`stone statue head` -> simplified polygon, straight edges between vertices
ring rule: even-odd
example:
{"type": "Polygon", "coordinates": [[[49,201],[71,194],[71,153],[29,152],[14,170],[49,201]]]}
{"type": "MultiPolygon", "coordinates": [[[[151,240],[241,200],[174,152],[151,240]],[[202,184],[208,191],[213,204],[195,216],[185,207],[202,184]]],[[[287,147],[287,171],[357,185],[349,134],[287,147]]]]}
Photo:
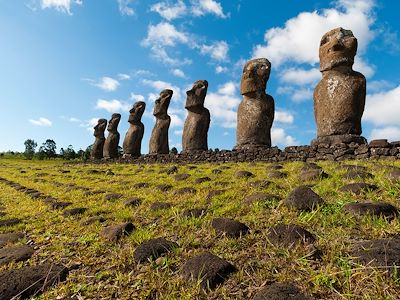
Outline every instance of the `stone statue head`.
{"type": "Polygon", "coordinates": [[[185,107],[187,109],[189,109],[195,107],[202,107],[204,106],[204,102],[207,92],[208,87],[208,83],[207,80],[199,80],[195,82],[194,83],[192,89],[191,89],[186,92],[187,96],[185,107]]]}
{"type": "Polygon", "coordinates": [[[146,104],[145,102],[141,101],[137,101],[129,112],[130,113],[129,117],[128,122],[132,124],[140,122],[143,114],[145,110],[146,104]]]}
{"type": "Polygon", "coordinates": [[[117,113],[113,113],[108,125],[107,130],[112,133],[116,133],[117,132],[117,128],[119,124],[121,118],[121,114],[117,113]]]}
{"type": "Polygon", "coordinates": [[[320,64],[320,71],[322,72],[333,68],[339,66],[352,66],[354,62],[354,58],[356,54],[357,50],[357,40],[354,36],[351,30],[347,30],[340,27],[330,31],[323,35],[320,44],[319,52],[320,64]]]}
{"type": "Polygon", "coordinates": [[[99,118],[98,123],[94,128],[94,136],[97,137],[104,137],[104,132],[106,128],[107,124],[107,120],[105,119],[100,119],[99,118]]]}
{"type": "Polygon", "coordinates": [[[271,63],[265,58],[259,58],[248,61],[244,66],[243,71],[241,82],[240,90],[242,95],[252,92],[261,91],[265,91],[267,82],[269,78],[271,69],[271,63]]]}
{"type": "Polygon", "coordinates": [[[159,98],[155,100],[155,104],[154,108],[153,115],[157,117],[160,116],[167,115],[167,111],[173,94],[173,91],[169,89],[166,89],[160,92],[160,96],[159,98]]]}

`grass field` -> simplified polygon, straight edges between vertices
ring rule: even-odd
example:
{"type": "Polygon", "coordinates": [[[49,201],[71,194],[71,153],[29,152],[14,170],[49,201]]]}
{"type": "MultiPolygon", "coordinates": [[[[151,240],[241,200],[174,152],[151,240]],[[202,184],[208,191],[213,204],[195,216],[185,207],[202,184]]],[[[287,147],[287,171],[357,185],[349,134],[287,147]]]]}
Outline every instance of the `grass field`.
{"type": "Polygon", "coordinates": [[[304,163],[300,162],[282,163],[281,171],[289,176],[281,178],[272,178],[268,174],[276,165],[261,163],[179,165],[176,174],[168,174],[164,171],[172,165],[86,164],[69,164],[62,161],[34,161],[3,159],[0,163],[0,176],[58,200],[73,203],[66,208],[84,207],[86,212],[73,216],[63,216],[63,209],[52,209],[50,205],[0,182],[0,204],[6,213],[0,220],[13,217],[20,218],[22,222],[12,226],[0,227],[0,232],[23,232],[26,236],[15,244],[30,244],[35,250],[33,256],[25,262],[13,262],[0,266],[0,271],[19,268],[26,265],[38,265],[46,261],[62,263],[71,269],[67,280],[45,291],[38,299],[250,299],[264,286],[274,282],[292,281],[306,294],[317,299],[400,299],[400,269],[395,268],[390,272],[372,265],[361,264],[348,253],[353,244],[364,240],[400,238],[400,223],[398,217],[391,220],[376,216],[355,216],[343,211],[343,206],[350,202],[383,201],[400,208],[400,180],[390,180],[387,173],[394,167],[400,168],[400,161],[385,161],[317,162],[330,177],[304,181],[299,175],[304,163]],[[181,276],[181,269],[187,260],[204,251],[208,251],[230,262],[238,269],[214,290],[203,291],[199,281],[188,281],[181,276]],[[326,203],[308,212],[301,212],[285,207],[283,200],[245,201],[255,193],[269,193],[284,199],[296,186],[308,184],[326,203]],[[314,234],[317,241],[312,245],[299,244],[290,248],[275,245],[268,240],[269,228],[278,224],[297,224],[314,234]],[[162,237],[179,244],[173,251],[141,265],[134,261],[134,250],[145,240],[162,237]],[[231,218],[246,224],[250,229],[250,233],[235,239],[217,233],[210,225],[215,217],[231,218]],[[104,227],[130,221],[136,229],[116,242],[105,241],[99,235],[104,227]],[[351,182],[365,182],[377,185],[379,190],[366,192],[359,195],[339,191],[340,187],[351,182]],[[373,176],[369,178],[346,179],[344,164],[364,165],[373,176]],[[187,208],[206,208],[206,213],[200,217],[186,217],[182,215],[187,208]],[[155,201],[171,203],[171,208],[154,210],[150,207],[155,201]],[[239,170],[251,171],[254,175],[250,178],[235,178],[235,172],[239,170]],[[175,194],[176,189],[193,186],[197,193],[175,194]],[[123,202],[134,197],[141,199],[139,206],[127,206],[123,202]],[[106,221],[87,224],[87,220],[94,216],[102,216],[106,221]],[[169,184],[173,188],[164,192],[155,187],[161,184],[169,184]],[[110,193],[122,194],[119,199],[109,200],[104,199],[110,193]],[[177,174],[190,174],[189,178],[179,181],[173,178],[177,174]],[[224,190],[220,195],[207,197],[213,190],[224,190]],[[268,180],[269,184],[248,184],[258,180],[268,180]],[[209,176],[209,181],[195,180],[209,176]]]}

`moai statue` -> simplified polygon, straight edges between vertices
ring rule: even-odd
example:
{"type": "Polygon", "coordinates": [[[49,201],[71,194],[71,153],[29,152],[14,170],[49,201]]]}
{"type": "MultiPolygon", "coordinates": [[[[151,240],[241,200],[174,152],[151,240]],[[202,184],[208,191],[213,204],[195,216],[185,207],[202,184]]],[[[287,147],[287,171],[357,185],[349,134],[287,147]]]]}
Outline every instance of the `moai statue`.
{"type": "Polygon", "coordinates": [[[168,154],[169,152],[168,132],[171,121],[171,119],[167,112],[173,93],[173,91],[169,89],[164,89],[166,90],[161,91],[160,96],[155,102],[153,114],[156,118],[156,122],[152,132],[149,144],[149,154],[168,154]]]}
{"type": "Polygon", "coordinates": [[[267,82],[269,78],[271,68],[271,64],[266,58],[257,58],[249,61],[245,64],[241,81],[241,93],[244,97],[238,108],[237,117],[237,143],[235,149],[246,149],[262,147],[271,147],[271,129],[274,118],[275,107],[273,97],[265,93],[267,82]]]}
{"type": "Polygon", "coordinates": [[[120,135],[117,129],[118,126],[121,118],[121,114],[117,113],[114,113],[111,118],[108,125],[107,129],[109,133],[105,142],[103,150],[103,157],[107,159],[111,159],[119,157],[118,156],[118,146],[120,138],[120,135]]]}
{"type": "Polygon", "coordinates": [[[105,141],[105,137],[104,133],[107,125],[107,120],[105,119],[98,119],[98,124],[94,127],[94,131],[95,141],[92,147],[90,155],[91,159],[102,159],[103,157],[103,149],[105,141]]]}
{"type": "Polygon", "coordinates": [[[317,145],[322,143],[331,145],[339,143],[349,143],[354,142],[360,144],[366,143],[366,139],[360,136],[362,132],[361,125],[361,119],[364,111],[366,92],[366,79],[361,73],[355,72],[352,68],[357,49],[357,40],[353,35],[352,31],[341,28],[337,28],[328,32],[322,37],[319,50],[320,64],[320,70],[322,73],[322,79],[315,88],[314,95],[314,111],[317,127],[317,138],[311,143],[317,145]]]}
{"type": "Polygon", "coordinates": [[[207,92],[208,84],[207,80],[199,80],[194,83],[192,88],[186,92],[187,96],[185,107],[188,111],[188,114],[184,124],[182,140],[182,152],[188,152],[193,151],[208,150],[208,145],[207,138],[210,121],[210,111],[204,107],[204,103],[207,92]]]}
{"type": "Polygon", "coordinates": [[[146,105],[144,101],[139,101],[134,104],[132,108],[129,112],[130,113],[128,121],[130,123],[130,127],[126,133],[125,138],[123,144],[124,157],[131,157],[129,156],[137,157],[141,155],[141,144],[144,133],[144,126],[141,121],[146,105]]]}

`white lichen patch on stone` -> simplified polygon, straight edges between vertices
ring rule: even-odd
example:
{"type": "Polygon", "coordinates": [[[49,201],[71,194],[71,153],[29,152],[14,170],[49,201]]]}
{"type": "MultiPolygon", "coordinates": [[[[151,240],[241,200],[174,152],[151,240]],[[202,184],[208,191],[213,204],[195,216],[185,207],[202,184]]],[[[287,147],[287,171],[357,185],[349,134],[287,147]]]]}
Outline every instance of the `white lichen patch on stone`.
{"type": "Polygon", "coordinates": [[[335,94],[335,91],[339,83],[339,81],[337,79],[333,78],[329,78],[328,81],[328,94],[329,98],[331,98],[332,99],[335,94]]]}

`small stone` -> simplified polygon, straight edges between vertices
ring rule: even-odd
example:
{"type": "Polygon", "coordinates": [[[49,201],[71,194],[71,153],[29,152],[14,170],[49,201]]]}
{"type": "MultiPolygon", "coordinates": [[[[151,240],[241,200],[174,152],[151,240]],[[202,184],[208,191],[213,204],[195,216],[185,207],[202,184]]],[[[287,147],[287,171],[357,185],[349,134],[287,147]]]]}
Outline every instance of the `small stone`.
{"type": "Polygon", "coordinates": [[[77,208],[73,208],[64,210],[63,212],[63,216],[65,217],[79,215],[84,213],[87,209],[88,208],[79,207],[77,208]]]}
{"type": "Polygon", "coordinates": [[[136,188],[140,189],[141,188],[148,188],[149,186],[149,184],[145,182],[141,182],[134,184],[133,187],[136,188]]]}
{"type": "Polygon", "coordinates": [[[273,245],[278,246],[283,246],[289,248],[298,244],[302,244],[305,245],[314,243],[315,239],[314,235],[300,226],[291,224],[287,225],[281,224],[270,228],[269,230],[268,239],[273,245]]]}
{"type": "Polygon", "coordinates": [[[111,193],[113,194],[109,194],[105,195],[105,200],[116,200],[122,198],[123,195],[118,193],[111,193]]]}
{"type": "Polygon", "coordinates": [[[221,195],[227,191],[222,189],[220,190],[213,190],[209,191],[206,197],[206,198],[208,201],[212,199],[212,198],[216,196],[221,195]]]}
{"type": "Polygon", "coordinates": [[[248,186],[250,187],[259,188],[268,188],[266,187],[270,186],[271,182],[267,180],[255,180],[257,181],[252,181],[248,182],[248,186]]]}
{"type": "Polygon", "coordinates": [[[400,180],[400,168],[398,168],[391,170],[388,174],[388,178],[392,180],[400,180]]]}
{"type": "Polygon", "coordinates": [[[111,242],[115,242],[119,240],[123,235],[129,235],[135,228],[135,227],[131,222],[127,222],[122,224],[105,227],[100,234],[100,235],[103,239],[108,241],[111,242]]]}
{"type": "Polygon", "coordinates": [[[34,295],[37,295],[44,290],[51,286],[53,286],[59,282],[64,281],[68,275],[68,269],[62,265],[56,264],[51,264],[47,263],[47,264],[36,266],[29,266],[18,269],[7,270],[0,272],[0,283],[1,299],[14,299],[14,297],[21,297],[21,299],[27,299],[34,295]]]}
{"type": "Polygon", "coordinates": [[[302,181],[308,181],[320,179],[324,179],[329,177],[330,176],[321,169],[317,168],[311,168],[309,169],[302,169],[300,173],[299,179],[302,181]]]}
{"type": "Polygon", "coordinates": [[[2,247],[8,243],[12,243],[17,241],[23,238],[24,236],[24,234],[22,233],[2,233],[4,234],[0,234],[0,247],[2,247]]]}
{"type": "Polygon", "coordinates": [[[390,148],[390,144],[387,139],[378,139],[370,141],[369,146],[371,148],[390,148]]]}
{"type": "Polygon", "coordinates": [[[363,171],[359,170],[350,170],[345,174],[344,174],[343,178],[348,179],[353,179],[362,178],[360,179],[373,178],[374,176],[374,175],[368,172],[363,171]]]}
{"type": "Polygon", "coordinates": [[[346,204],[343,208],[343,210],[351,213],[355,215],[370,215],[383,217],[389,220],[393,219],[398,215],[398,211],[396,207],[387,203],[381,202],[369,202],[365,203],[354,203],[346,204]]]}
{"type": "Polygon", "coordinates": [[[195,217],[197,218],[202,216],[205,215],[206,211],[206,209],[204,208],[195,208],[191,209],[188,209],[183,212],[183,216],[186,217],[195,217]]]}
{"type": "Polygon", "coordinates": [[[379,188],[375,185],[366,183],[352,183],[342,186],[339,190],[339,191],[346,192],[351,192],[358,195],[364,192],[369,191],[374,191],[378,189],[379,188]]]}
{"type": "Polygon", "coordinates": [[[302,293],[296,285],[290,282],[283,282],[281,283],[274,283],[270,285],[264,287],[257,292],[253,299],[254,300],[311,300],[314,298],[309,297],[302,293]]]}
{"type": "Polygon", "coordinates": [[[124,203],[125,206],[131,206],[129,207],[135,206],[139,206],[141,204],[141,200],[138,198],[133,198],[126,200],[124,203]]]}
{"type": "Polygon", "coordinates": [[[172,205],[169,203],[165,202],[161,202],[157,201],[157,202],[152,203],[150,207],[151,210],[156,211],[154,210],[166,209],[170,208],[172,205]]]}
{"type": "Polygon", "coordinates": [[[237,178],[247,178],[254,177],[254,174],[248,171],[242,170],[238,170],[240,171],[236,171],[234,175],[237,178]]]}
{"type": "Polygon", "coordinates": [[[51,202],[50,205],[51,209],[54,210],[60,210],[65,208],[72,204],[72,202],[54,201],[56,202],[51,202]]]}
{"type": "Polygon", "coordinates": [[[277,201],[281,200],[281,197],[273,194],[265,193],[255,193],[251,195],[246,197],[244,200],[245,203],[251,204],[257,202],[262,202],[277,201]]]}
{"type": "Polygon", "coordinates": [[[30,247],[25,245],[21,245],[23,246],[16,246],[4,248],[0,249],[0,265],[6,264],[12,262],[16,262],[28,260],[33,254],[34,252],[33,248],[30,247]]]}
{"type": "Polygon", "coordinates": [[[226,234],[228,237],[237,238],[248,233],[249,229],[246,225],[242,223],[232,219],[226,218],[216,218],[212,220],[212,227],[219,233],[226,234]]]}
{"type": "Polygon", "coordinates": [[[176,166],[173,166],[169,167],[166,171],[166,172],[168,175],[173,174],[178,172],[178,167],[176,166]]]}
{"type": "Polygon", "coordinates": [[[151,239],[142,243],[142,244],[137,247],[134,253],[134,258],[136,262],[141,263],[146,262],[151,259],[155,259],[159,257],[165,253],[170,252],[174,248],[179,246],[174,242],[169,241],[163,238],[154,238],[156,239],[151,239]]]}
{"type": "Polygon", "coordinates": [[[284,201],[284,203],[287,207],[295,209],[301,211],[310,211],[320,205],[323,205],[324,203],[323,199],[308,187],[306,186],[298,186],[290,193],[284,201]]]}
{"type": "Polygon", "coordinates": [[[200,183],[211,181],[211,178],[207,177],[200,177],[202,178],[198,178],[193,182],[196,184],[202,184],[200,183]]]}
{"type": "Polygon", "coordinates": [[[157,189],[163,192],[169,191],[172,187],[172,185],[166,184],[159,184],[161,185],[157,185],[156,188],[157,189]]]}
{"type": "Polygon", "coordinates": [[[88,225],[98,222],[102,223],[106,221],[106,219],[104,217],[100,216],[94,216],[87,219],[87,220],[83,222],[83,225],[88,225]]]}
{"type": "Polygon", "coordinates": [[[17,218],[8,218],[10,219],[6,219],[0,220],[0,227],[7,226],[11,226],[21,223],[21,220],[17,218]]]}
{"type": "Polygon", "coordinates": [[[174,192],[174,195],[177,196],[185,194],[194,194],[198,191],[194,188],[190,187],[184,187],[179,189],[174,192]]]}
{"type": "Polygon", "coordinates": [[[209,289],[213,289],[224,282],[230,274],[238,270],[231,264],[225,260],[219,257],[208,252],[205,252],[190,259],[186,262],[182,269],[182,275],[185,280],[192,280],[196,281],[201,279],[201,287],[206,290],[209,289]]]}
{"type": "Polygon", "coordinates": [[[220,169],[213,169],[212,172],[214,174],[221,174],[222,172],[222,170],[220,169]]]}
{"type": "Polygon", "coordinates": [[[185,180],[190,177],[190,174],[182,173],[184,174],[178,174],[174,176],[174,179],[177,181],[181,181],[185,180]]]}
{"type": "Polygon", "coordinates": [[[272,171],[268,172],[268,177],[274,179],[279,179],[286,178],[288,176],[287,173],[285,173],[280,171],[274,170],[270,170],[272,171]]]}

